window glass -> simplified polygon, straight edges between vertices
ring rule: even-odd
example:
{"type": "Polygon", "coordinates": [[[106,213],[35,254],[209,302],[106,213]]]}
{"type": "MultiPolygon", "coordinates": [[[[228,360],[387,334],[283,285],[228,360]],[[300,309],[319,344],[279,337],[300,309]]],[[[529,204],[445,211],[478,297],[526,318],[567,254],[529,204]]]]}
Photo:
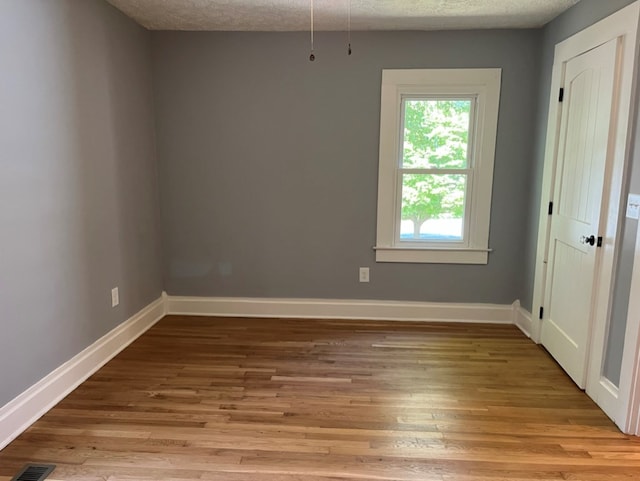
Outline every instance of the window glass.
{"type": "Polygon", "coordinates": [[[434,99],[404,99],[404,106],[402,168],[455,168],[459,169],[467,167],[471,108],[473,102],[469,99],[438,100],[434,99]]]}
{"type": "Polygon", "coordinates": [[[402,174],[401,220],[400,241],[463,241],[463,231],[465,208],[466,174],[402,174]]]}

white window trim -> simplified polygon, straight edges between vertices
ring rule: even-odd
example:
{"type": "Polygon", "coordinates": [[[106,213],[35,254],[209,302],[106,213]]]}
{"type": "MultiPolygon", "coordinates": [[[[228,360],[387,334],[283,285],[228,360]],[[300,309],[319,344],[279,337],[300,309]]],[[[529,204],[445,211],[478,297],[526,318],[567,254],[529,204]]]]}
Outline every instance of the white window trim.
{"type": "Polygon", "coordinates": [[[501,69],[414,69],[410,70],[382,70],[380,146],[376,259],[377,262],[485,264],[487,264],[490,250],[488,245],[492,187],[500,91],[501,69]],[[468,221],[469,231],[466,245],[455,244],[450,247],[434,243],[425,243],[424,247],[412,242],[410,246],[398,245],[395,240],[396,214],[398,154],[399,153],[402,95],[429,95],[472,96],[476,98],[475,141],[473,147],[473,174],[467,193],[471,207],[468,221]]]}

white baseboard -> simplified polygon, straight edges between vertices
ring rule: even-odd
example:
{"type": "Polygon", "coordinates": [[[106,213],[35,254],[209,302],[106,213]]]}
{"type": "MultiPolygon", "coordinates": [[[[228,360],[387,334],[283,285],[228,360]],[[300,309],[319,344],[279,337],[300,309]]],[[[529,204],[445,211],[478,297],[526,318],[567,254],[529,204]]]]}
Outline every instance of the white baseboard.
{"type": "Polygon", "coordinates": [[[348,319],[414,321],[516,324],[526,333],[518,320],[527,319],[526,312],[517,305],[416,302],[363,300],[232,298],[231,298],[167,296],[164,292],[162,296],[52,372],[0,409],[0,451],[55,405],[132,342],[145,332],[166,314],[206,316],[315,319],[348,319]]]}
{"type": "Polygon", "coordinates": [[[522,307],[521,306],[519,301],[515,301],[513,305],[514,313],[514,323],[528,338],[532,338],[533,328],[532,314],[522,307]]]}
{"type": "Polygon", "coordinates": [[[166,314],[205,316],[283,318],[320,319],[351,319],[409,321],[434,321],[514,324],[513,305],[388,301],[363,300],[245,298],[189,297],[167,296],[166,314]]]}
{"type": "Polygon", "coordinates": [[[132,342],[152,326],[165,315],[165,295],[146,307],[75,356],[60,366],[0,409],[0,450],[1,450],[67,395],[132,342]]]}

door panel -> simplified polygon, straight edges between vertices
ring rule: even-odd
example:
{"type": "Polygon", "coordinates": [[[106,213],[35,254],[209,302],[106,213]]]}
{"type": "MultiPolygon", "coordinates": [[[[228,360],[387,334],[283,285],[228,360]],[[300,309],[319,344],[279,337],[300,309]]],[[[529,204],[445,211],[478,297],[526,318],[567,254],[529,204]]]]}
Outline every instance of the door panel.
{"type": "Polygon", "coordinates": [[[612,110],[618,43],[613,40],[566,62],[565,72],[565,101],[561,125],[554,195],[556,208],[552,216],[548,264],[549,280],[545,296],[548,314],[542,325],[542,343],[579,386],[584,389],[586,381],[587,357],[590,337],[597,262],[597,246],[588,242],[590,236],[598,237],[612,110]]]}

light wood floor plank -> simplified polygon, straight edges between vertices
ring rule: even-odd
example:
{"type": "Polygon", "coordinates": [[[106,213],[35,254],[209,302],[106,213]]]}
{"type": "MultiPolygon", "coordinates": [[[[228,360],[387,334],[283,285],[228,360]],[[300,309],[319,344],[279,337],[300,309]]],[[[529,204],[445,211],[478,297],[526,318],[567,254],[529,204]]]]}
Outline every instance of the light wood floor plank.
{"type": "Polygon", "coordinates": [[[199,318],[168,316],[126,349],[0,453],[0,481],[8,481],[27,461],[58,464],[51,481],[205,480],[209,481],[530,481],[534,480],[613,481],[640,479],[640,439],[623,435],[542,349],[530,342],[514,326],[356,321],[199,318]]]}

